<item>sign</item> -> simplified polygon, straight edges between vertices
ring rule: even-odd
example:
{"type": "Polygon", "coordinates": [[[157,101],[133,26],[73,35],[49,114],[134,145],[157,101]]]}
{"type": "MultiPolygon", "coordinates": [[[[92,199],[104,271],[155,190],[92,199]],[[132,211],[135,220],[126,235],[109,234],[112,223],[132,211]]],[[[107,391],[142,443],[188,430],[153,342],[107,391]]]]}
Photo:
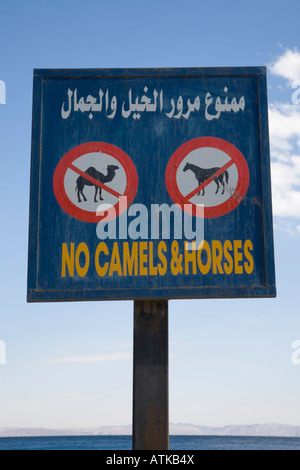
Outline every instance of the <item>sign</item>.
{"type": "Polygon", "coordinates": [[[221,216],[235,209],[245,196],[249,185],[249,170],[246,160],[238,149],[228,142],[214,137],[200,137],[183,144],[171,157],[166,170],[166,186],[173,201],[181,205],[192,213],[195,205],[204,204],[204,210],[200,213],[205,217],[216,217],[221,216]]]}
{"type": "MultiPolygon", "coordinates": [[[[121,211],[120,204],[120,196],[126,198],[129,205],[134,198],[137,190],[138,180],[137,173],[134,165],[130,158],[120,149],[110,144],[99,142],[92,142],[90,143],[82,144],[70,150],[59,162],[54,173],[53,184],[53,188],[56,199],[60,206],[70,215],[79,220],[87,222],[98,222],[102,219],[97,210],[101,201],[105,200],[112,207],[107,209],[107,218],[120,215],[121,211]],[[92,188],[87,199],[83,191],[87,191],[92,188]]],[[[127,204],[122,207],[122,211],[127,209],[127,204]]]]}
{"type": "Polygon", "coordinates": [[[266,69],[262,67],[232,68],[132,69],[34,70],[28,273],[28,302],[44,301],[256,297],[274,297],[276,293],[274,265],[266,77],[266,69]]]}

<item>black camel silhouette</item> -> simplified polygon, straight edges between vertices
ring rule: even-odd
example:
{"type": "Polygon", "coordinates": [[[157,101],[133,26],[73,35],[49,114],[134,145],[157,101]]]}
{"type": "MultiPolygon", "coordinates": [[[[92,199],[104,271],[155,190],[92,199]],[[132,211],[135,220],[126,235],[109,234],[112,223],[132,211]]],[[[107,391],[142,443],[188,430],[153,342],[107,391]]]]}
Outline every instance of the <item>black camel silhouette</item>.
{"type": "MultiPolygon", "coordinates": [[[[212,176],[214,176],[214,180],[217,185],[217,188],[215,194],[217,194],[219,190],[221,184],[223,189],[222,190],[222,194],[224,194],[225,189],[224,174],[225,176],[226,184],[228,184],[229,175],[227,170],[226,170],[218,176],[215,175],[214,174],[221,168],[217,167],[212,168],[204,169],[190,163],[186,163],[185,167],[183,169],[184,172],[190,170],[194,173],[197,180],[199,186],[212,176]]],[[[203,187],[202,196],[206,193],[203,187]]],[[[198,194],[200,196],[200,190],[198,194]]]]}
{"type": "MultiPolygon", "coordinates": [[[[119,167],[115,165],[107,165],[107,174],[105,175],[100,172],[93,167],[90,167],[84,172],[88,175],[92,177],[103,184],[111,181],[114,179],[116,171],[119,167]]],[[[76,186],[75,190],[77,191],[78,198],[78,202],[81,202],[80,194],[83,197],[84,201],[88,201],[83,193],[83,189],[85,185],[91,186],[95,186],[94,202],[98,202],[96,198],[98,190],[100,195],[100,200],[103,200],[102,195],[102,188],[87,179],[82,176],[79,176],[76,181],[76,186]]]]}

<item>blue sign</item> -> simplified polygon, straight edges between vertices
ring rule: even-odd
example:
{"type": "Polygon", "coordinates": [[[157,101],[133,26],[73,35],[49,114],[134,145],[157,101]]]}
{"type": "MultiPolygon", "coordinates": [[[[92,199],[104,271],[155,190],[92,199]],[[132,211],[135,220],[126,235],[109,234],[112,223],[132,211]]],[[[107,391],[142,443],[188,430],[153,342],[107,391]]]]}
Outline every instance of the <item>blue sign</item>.
{"type": "Polygon", "coordinates": [[[265,67],[237,68],[131,69],[35,70],[34,75],[28,275],[28,302],[43,301],[200,298],[272,297],[276,295],[274,264],[266,78],[265,67]]]}

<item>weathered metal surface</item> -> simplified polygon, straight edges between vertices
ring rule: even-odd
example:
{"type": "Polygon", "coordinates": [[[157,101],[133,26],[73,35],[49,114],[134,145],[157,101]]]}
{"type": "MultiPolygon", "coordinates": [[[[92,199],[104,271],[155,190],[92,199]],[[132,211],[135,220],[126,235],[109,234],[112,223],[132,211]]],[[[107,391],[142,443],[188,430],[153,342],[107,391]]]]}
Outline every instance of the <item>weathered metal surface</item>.
{"type": "Polygon", "coordinates": [[[34,78],[28,284],[28,301],[48,301],[129,299],[247,297],[271,297],[276,295],[274,263],[266,80],[266,69],[262,67],[232,68],[35,70],[34,78]],[[107,211],[116,224],[104,239],[98,224],[97,208],[101,202],[113,204],[107,211]],[[185,246],[192,239],[185,230],[190,221],[195,234],[198,220],[203,220],[204,235],[196,240],[196,250],[185,246]],[[180,207],[175,219],[160,211],[163,205],[171,210],[180,207]],[[200,204],[204,205],[203,214],[196,218],[195,213],[200,204]],[[156,234],[155,225],[161,218],[163,225],[156,234]],[[141,208],[147,212],[147,220],[138,214],[141,208]],[[195,166],[206,171],[197,175],[195,166]],[[127,203],[122,205],[120,196],[127,198],[127,203]],[[169,228],[165,236],[161,228],[169,228]],[[192,211],[191,221],[185,220],[192,211]],[[205,245],[199,244],[204,237],[205,245]]]}
{"type": "Polygon", "coordinates": [[[169,417],[168,402],[169,398],[168,379],[168,303],[165,299],[156,301],[134,301],[134,356],[133,379],[133,450],[167,450],[169,446],[169,417]]]}

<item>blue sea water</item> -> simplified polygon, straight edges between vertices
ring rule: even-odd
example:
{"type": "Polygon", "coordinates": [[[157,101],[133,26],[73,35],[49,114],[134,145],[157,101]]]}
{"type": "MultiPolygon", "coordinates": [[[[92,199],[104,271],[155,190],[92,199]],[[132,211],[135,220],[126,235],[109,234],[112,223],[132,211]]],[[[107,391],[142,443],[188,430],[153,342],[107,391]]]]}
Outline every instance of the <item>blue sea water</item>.
{"type": "MultiPolygon", "coordinates": [[[[50,436],[48,437],[6,437],[0,438],[0,450],[132,450],[132,436],[50,436]]],[[[170,436],[170,450],[300,450],[300,438],[278,437],[273,437],[211,436],[170,436]]]]}

